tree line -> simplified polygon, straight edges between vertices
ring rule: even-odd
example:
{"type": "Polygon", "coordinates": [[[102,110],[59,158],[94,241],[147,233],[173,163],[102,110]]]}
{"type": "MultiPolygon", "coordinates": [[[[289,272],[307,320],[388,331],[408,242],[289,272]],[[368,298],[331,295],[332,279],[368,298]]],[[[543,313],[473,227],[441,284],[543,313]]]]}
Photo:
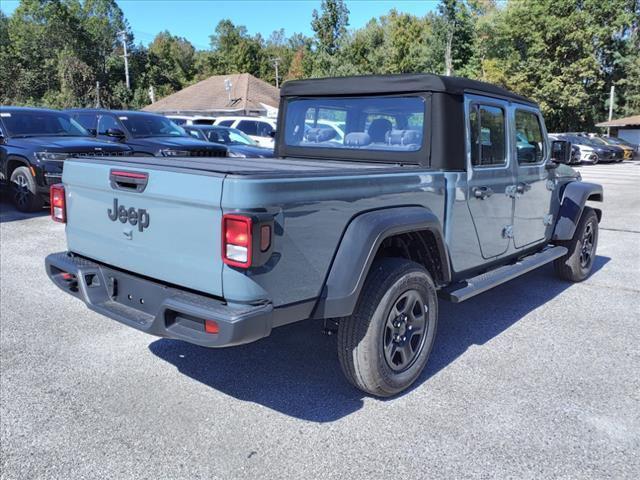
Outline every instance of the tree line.
{"type": "Polygon", "coordinates": [[[0,100],[1,104],[70,107],[104,106],[111,108],[140,108],[150,103],[151,87],[157,100],[209,76],[248,72],[270,83],[291,79],[346,75],[427,72],[463,76],[497,84],[540,102],[550,131],[588,130],[607,117],[610,86],[616,86],[616,117],[640,113],[640,0],[510,0],[498,3],[494,0],[441,0],[436,10],[417,16],[393,10],[358,29],[350,29],[348,4],[341,0],[322,0],[320,10],[311,12],[312,37],[297,33],[287,37],[283,29],[273,31],[269,38],[250,34],[245,27],[223,19],[213,29],[208,50],[197,50],[188,40],[164,30],[148,46],[138,43],[116,0],[22,0],[10,17],[0,11],[0,100]],[[125,84],[123,39],[127,46],[130,88],[125,84]],[[275,78],[277,60],[279,77],[275,78]]]}

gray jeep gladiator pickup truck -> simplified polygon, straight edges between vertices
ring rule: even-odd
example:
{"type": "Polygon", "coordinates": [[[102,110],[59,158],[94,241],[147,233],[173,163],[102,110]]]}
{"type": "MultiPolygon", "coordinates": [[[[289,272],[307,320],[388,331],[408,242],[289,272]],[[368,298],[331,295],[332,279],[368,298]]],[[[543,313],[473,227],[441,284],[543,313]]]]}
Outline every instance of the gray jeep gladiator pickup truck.
{"type": "Polygon", "coordinates": [[[55,285],[85,302],[90,309],[147,333],[210,347],[234,346],[267,337],[273,328],[305,319],[321,319],[337,328],[338,353],[343,372],[353,385],[376,396],[391,396],[409,387],[420,375],[428,359],[436,335],[438,298],[458,303],[552,261],[560,278],[577,283],[590,275],[596,252],[601,212],[585,203],[604,199],[601,186],[581,181],[580,175],[568,167],[570,143],[549,141],[539,107],[532,101],[492,85],[460,78],[414,74],[291,81],[281,91],[275,158],[148,158],[142,157],[71,159],[66,162],[62,183],[51,190],[52,218],[66,224],[68,251],[47,256],[46,271],[55,285]]]}

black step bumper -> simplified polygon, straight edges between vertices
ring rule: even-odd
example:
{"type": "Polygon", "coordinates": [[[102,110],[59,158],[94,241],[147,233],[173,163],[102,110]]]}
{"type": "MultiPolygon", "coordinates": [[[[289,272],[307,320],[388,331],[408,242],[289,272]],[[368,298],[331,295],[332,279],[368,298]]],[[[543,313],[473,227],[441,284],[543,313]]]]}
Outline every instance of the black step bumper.
{"type": "Polygon", "coordinates": [[[90,309],[124,324],[153,335],[181,340],[206,347],[221,347],[245,344],[267,336],[271,333],[273,308],[271,304],[257,305],[231,305],[216,299],[159,283],[137,275],[123,272],[81,257],[62,252],[47,256],[45,262],[47,274],[59,288],[85,302],[90,309]],[[214,320],[218,326],[218,333],[205,333],[205,320],[214,320]]]}

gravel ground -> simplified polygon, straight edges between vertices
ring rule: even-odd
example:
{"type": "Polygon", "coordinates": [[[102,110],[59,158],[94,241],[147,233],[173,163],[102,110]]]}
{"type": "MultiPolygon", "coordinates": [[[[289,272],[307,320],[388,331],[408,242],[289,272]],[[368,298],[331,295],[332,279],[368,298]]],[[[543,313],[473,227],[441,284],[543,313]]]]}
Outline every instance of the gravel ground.
{"type": "Polygon", "coordinates": [[[6,202],[0,203],[0,309],[1,479],[82,479],[379,478],[588,478],[637,479],[640,475],[640,225],[640,161],[581,167],[584,179],[604,183],[606,199],[595,274],[582,284],[568,284],[555,279],[549,266],[459,305],[441,303],[440,328],[430,363],[414,389],[398,398],[384,401],[364,396],[346,383],[338,367],[334,337],[321,336],[319,323],[310,321],[274,330],[271,337],[247,346],[221,350],[207,350],[177,341],[153,338],[88,311],[80,302],[58,291],[46,278],[42,260],[47,253],[64,249],[63,227],[50,221],[47,215],[19,215],[6,202]]]}

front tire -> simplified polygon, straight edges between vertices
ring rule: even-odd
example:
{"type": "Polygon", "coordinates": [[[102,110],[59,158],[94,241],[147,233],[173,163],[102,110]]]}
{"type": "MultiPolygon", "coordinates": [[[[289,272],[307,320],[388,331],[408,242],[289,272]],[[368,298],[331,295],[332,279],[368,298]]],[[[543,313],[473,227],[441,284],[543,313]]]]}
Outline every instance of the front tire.
{"type": "Polygon", "coordinates": [[[14,205],[16,209],[24,213],[35,212],[42,209],[44,204],[42,197],[37,192],[36,183],[28,167],[22,166],[15,169],[12,173],[10,178],[11,184],[11,193],[14,205]]]}
{"type": "Polygon", "coordinates": [[[589,207],[585,207],[577,226],[572,239],[568,241],[558,242],[559,245],[564,246],[568,249],[568,253],[564,256],[554,261],[554,267],[557,275],[562,279],[573,282],[580,282],[586,279],[591,273],[596,254],[599,230],[598,218],[595,210],[589,207]]]}
{"type": "Polygon", "coordinates": [[[435,286],[428,272],[419,264],[400,258],[384,258],[375,262],[372,266],[353,314],[340,320],[337,339],[339,359],[343,371],[350,384],[369,394],[382,397],[394,396],[412,385],[424,369],[432,349],[437,327],[437,298],[435,286]]]}

